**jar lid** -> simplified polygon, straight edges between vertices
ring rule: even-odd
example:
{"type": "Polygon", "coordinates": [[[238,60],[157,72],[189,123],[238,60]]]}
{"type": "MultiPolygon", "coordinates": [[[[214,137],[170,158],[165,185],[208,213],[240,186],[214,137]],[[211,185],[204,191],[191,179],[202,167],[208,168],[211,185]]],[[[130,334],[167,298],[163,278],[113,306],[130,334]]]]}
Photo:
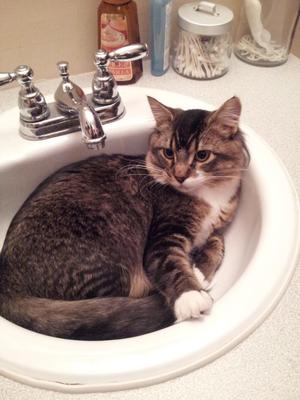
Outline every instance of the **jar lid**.
{"type": "Polygon", "coordinates": [[[232,21],[234,16],[232,11],[225,6],[206,1],[195,1],[195,2],[184,4],[178,10],[178,23],[180,28],[189,32],[207,36],[215,36],[225,34],[230,30],[232,21]]]}

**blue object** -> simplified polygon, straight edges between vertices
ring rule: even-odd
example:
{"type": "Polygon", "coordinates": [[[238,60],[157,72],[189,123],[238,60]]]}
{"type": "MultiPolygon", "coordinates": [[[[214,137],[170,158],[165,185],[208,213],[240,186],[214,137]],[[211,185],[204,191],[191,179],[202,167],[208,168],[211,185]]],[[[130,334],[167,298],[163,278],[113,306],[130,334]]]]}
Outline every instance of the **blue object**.
{"type": "Polygon", "coordinates": [[[163,75],[169,67],[170,39],[171,22],[172,0],[151,0],[151,18],[150,22],[151,26],[151,39],[150,43],[151,59],[151,74],[158,76],[163,75]]]}

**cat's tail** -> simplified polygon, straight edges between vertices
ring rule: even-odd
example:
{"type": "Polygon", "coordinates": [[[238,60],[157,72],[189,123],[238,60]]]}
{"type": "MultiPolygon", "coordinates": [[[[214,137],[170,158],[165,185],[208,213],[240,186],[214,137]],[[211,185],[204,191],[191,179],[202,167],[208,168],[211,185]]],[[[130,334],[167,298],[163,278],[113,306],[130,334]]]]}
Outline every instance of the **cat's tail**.
{"type": "Polygon", "coordinates": [[[12,297],[0,294],[0,315],[14,323],[31,330],[48,335],[62,338],[88,340],[118,339],[135,336],[151,332],[171,325],[175,319],[172,311],[165,303],[164,299],[158,294],[142,298],[119,297],[111,298],[99,298],[71,301],[55,300],[33,297],[12,297]]]}

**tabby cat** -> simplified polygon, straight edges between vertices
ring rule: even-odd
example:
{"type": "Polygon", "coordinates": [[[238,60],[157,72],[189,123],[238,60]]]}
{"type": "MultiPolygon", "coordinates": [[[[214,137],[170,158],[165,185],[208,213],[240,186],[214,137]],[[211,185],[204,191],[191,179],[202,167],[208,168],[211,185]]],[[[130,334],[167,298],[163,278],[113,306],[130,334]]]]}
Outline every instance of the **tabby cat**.
{"type": "Polygon", "coordinates": [[[215,111],[172,109],[149,97],[149,101],[157,126],[150,138],[147,156],[101,155],[66,166],[42,182],[25,202],[12,221],[7,233],[0,258],[0,315],[23,327],[43,334],[70,339],[93,340],[123,338],[147,333],[167,326],[175,322],[199,317],[211,308],[213,302],[207,288],[222,260],[224,252],[223,231],[233,218],[239,202],[242,174],[249,161],[248,152],[239,128],[241,105],[237,97],[231,98],[215,111]]]}

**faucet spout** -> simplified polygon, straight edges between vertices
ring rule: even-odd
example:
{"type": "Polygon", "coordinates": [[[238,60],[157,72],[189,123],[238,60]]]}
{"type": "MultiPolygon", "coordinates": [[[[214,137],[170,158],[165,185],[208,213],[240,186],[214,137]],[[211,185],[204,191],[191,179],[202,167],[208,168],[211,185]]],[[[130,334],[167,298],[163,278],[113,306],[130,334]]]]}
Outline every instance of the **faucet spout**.
{"type": "Polygon", "coordinates": [[[101,122],[94,108],[88,101],[82,89],[69,79],[68,66],[68,62],[59,62],[58,65],[62,81],[55,93],[55,99],[58,109],[62,112],[68,114],[78,114],[79,118],[82,135],[82,141],[90,148],[99,148],[99,144],[104,147],[106,136],[103,130],[101,122]]]}
{"type": "Polygon", "coordinates": [[[84,102],[78,105],[79,118],[82,134],[82,141],[90,148],[94,147],[98,148],[99,144],[101,144],[102,148],[104,147],[106,136],[103,130],[102,125],[98,116],[94,108],[90,106],[87,102],[84,102]]]}

